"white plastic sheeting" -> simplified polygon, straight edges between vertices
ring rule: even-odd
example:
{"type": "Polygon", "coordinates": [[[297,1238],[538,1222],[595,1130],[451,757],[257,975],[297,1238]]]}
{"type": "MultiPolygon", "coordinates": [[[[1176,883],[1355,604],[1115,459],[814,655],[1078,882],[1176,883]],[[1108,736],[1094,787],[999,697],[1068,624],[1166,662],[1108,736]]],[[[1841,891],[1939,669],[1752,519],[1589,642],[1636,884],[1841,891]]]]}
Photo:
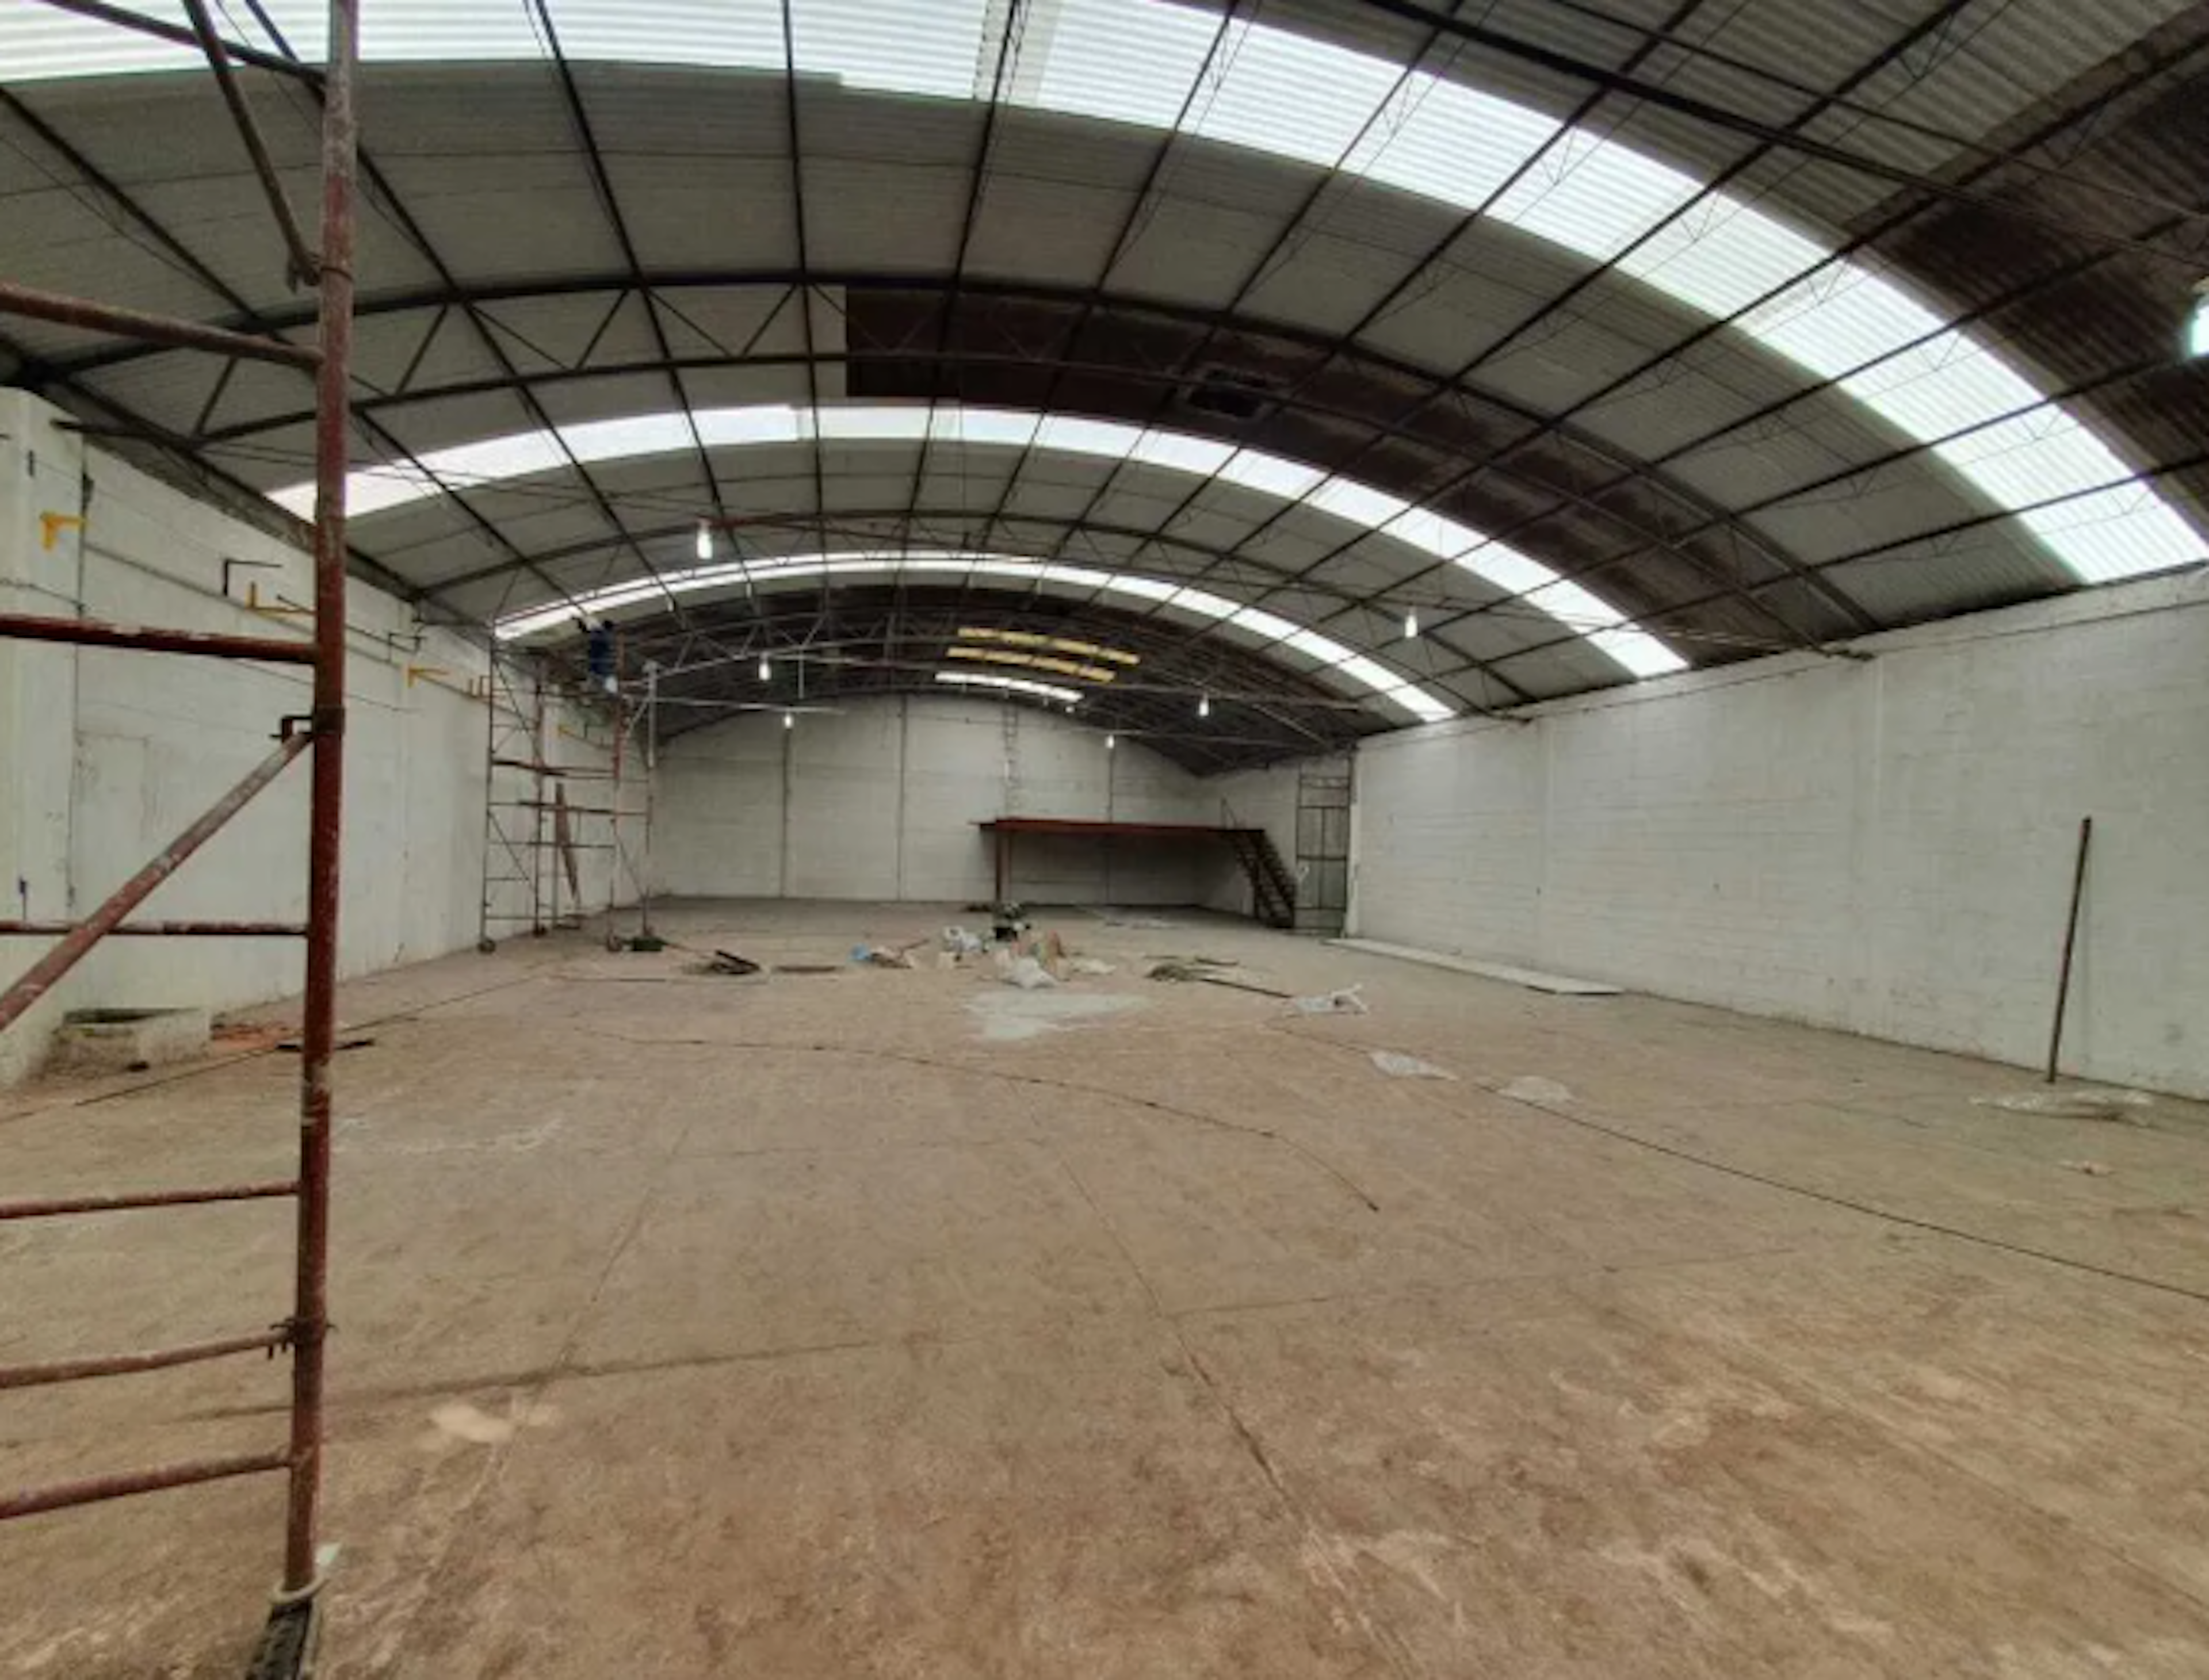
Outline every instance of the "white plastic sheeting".
{"type": "MultiPolygon", "coordinates": [[[[1405,499],[1283,457],[1184,434],[1066,416],[946,404],[822,406],[774,405],[696,411],[697,438],[709,449],[827,441],[901,442],[927,437],[966,447],[1027,448],[1138,463],[1167,471],[1213,478],[1260,495],[1300,503],[1369,533],[1381,535],[1464,567],[1558,621],[1637,677],[1684,669],[1685,661],[1595,595],[1531,557],[1445,516],[1416,509],[1405,499]]],[[[348,477],[348,510],[357,519],[441,494],[552,471],[572,459],[584,465],[691,449],[691,421],[678,411],[665,411],[497,437],[424,453],[412,463],[359,469],[348,477]]],[[[315,487],[308,481],[270,493],[275,502],[304,518],[311,512],[315,487]]]]}
{"type": "Polygon", "coordinates": [[[1455,715],[1454,707],[1390,669],[1323,635],[1259,609],[1191,585],[1142,575],[1008,555],[915,550],[804,555],[736,561],[613,585],[559,604],[509,615],[494,627],[500,639],[517,640],[570,625],[578,612],[593,616],[663,599],[670,594],[728,593],[763,583],[836,577],[924,578],[958,583],[1004,579],[1026,588],[1121,597],[1214,624],[1236,639],[1267,649],[1284,645],[1334,674],[1347,687],[1371,694],[1419,723],[1440,722],[1455,715]]]}

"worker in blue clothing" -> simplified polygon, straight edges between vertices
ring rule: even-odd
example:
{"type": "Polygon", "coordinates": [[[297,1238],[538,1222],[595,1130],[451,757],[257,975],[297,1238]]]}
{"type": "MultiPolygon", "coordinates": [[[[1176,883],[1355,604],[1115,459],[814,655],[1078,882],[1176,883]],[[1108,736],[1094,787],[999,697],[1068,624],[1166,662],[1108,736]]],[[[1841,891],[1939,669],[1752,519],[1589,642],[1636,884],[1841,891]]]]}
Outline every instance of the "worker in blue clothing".
{"type": "Polygon", "coordinates": [[[614,628],[610,621],[602,621],[593,627],[586,624],[587,669],[592,687],[611,694],[617,693],[616,637],[614,628]]]}

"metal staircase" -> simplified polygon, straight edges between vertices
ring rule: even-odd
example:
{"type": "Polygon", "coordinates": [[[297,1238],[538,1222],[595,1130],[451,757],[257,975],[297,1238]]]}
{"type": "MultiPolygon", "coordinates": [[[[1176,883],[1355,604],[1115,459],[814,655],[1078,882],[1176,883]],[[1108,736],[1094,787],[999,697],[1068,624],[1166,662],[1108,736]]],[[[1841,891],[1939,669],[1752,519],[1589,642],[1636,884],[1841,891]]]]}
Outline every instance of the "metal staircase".
{"type": "Polygon", "coordinates": [[[1253,912],[1257,920],[1276,928],[1290,928],[1295,926],[1297,911],[1297,881],[1269,835],[1262,829],[1237,827],[1220,831],[1253,887],[1253,912]]]}

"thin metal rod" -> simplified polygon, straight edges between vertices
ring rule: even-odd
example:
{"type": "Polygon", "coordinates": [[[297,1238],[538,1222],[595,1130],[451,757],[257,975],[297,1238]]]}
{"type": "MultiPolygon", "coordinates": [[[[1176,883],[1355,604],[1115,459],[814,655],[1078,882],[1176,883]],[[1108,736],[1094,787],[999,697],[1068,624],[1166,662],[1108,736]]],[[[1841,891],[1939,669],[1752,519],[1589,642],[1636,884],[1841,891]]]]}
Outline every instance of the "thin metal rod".
{"type": "Polygon", "coordinates": [[[2045,1082],[2053,1084],[2058,1077],[2058,1060],[2074,964],[2076,939],[2092,831],[2092,815],[2081,818],[2065,930],[2045,1071],[2045,1082]]]}
{"type": "Polygon", "coordinates": [[[302,640],[248,637],[27,615],[0,614],[0,638],[218,657],[305,664],[314,661],[313,644],[302,640]]]}
{"type": "MultiPolygon", "coordinates": [[[[304,937],[308,931],[304,924],[273,921],[172,921],[124,922],[107,929],[108,937],[304,937]]],[[[63,936],[75,931],[80,924],[65,921],[0,920],[0,937],[63,936]]]]}
{"type": "Polygon", "coordinates": [[[108,304],[0,280],[0,314],[18,315],[86,330],[101,332],[189,349],[197,349],[312,369],[319,364],[322,354],[317,349],[108,304]]]}
{"type": "MultiPolygon", "coordinates": [[[[51,9],[69,12],[188,48],[198,44],[191,29],[98,0],[42,0],[51,9]]],[[[240,42],[225,41],[226,51],[237,61],[312,82],[321,81],[322,73],[317,69],[240,42]]]]}
{"type": "Polygon", "coordinates": [[[179,1190],[121,1192],[0,1202],[0,1222],[23,1219],[116,1212],[154,1208],[286,1197],[295,1194],[299,1187],[295,1180],[281,1180],[179,1190]]]}
{"type": "Polygon", "coordinates": [[[323,91],[322,254],[319,270],[321,357],[317,394],[315,556],[316,650],[306,981],[302,1034],[299,1180],[294,1310],[290,1468],[283,1587],[304,1593],[316,1581],[316,1536],[321,1479],[325,1343],[327,1340],[333,1059],[340,930],[346,648],[346,482],[349,464],[349,379],[354,296],[355,184],[358,148],[354,97],[358,56],[358,0],[330,0],[328,64],[323,91]]]}
{"type": "Polygon", "coordinates": [[[204,0],[184,0],[185,7],[205,56],[257,175],[285,243],[288,260],[288,278],[294,285],[314,283],[319,278],[319,261],[310,248],[277,172],[274,162],[238,81],[224,40],[218,32],[204,0]]]}
{"type": "Polygon", "coordinates": [[[0,1497],[0,1521],[138,1494],[285,1468],[292,1463],[289,1453],[275,1452],[251,1455],[184,1461],[145,1471],[111,1475],[30,1489],[0,1497]]]}
{"type": "Polygon", "coordinates": [[[141,1373],[250,1352],[271,1350],[285,1346],[288,1336],[281,1326],[254,1334],[137,1353],[0,1367],[0,1390],[34,1387],[102,1377],[141,1373]]]}
{"type": "Polygon", "coordinates": [[[91,915],[68,933],[0,996],[0,1030],[3,1030],[29,1010],[105,936],[171,875],[309,745],[309,736],[294,734],[137,873],[118,887],[91,915]]]}

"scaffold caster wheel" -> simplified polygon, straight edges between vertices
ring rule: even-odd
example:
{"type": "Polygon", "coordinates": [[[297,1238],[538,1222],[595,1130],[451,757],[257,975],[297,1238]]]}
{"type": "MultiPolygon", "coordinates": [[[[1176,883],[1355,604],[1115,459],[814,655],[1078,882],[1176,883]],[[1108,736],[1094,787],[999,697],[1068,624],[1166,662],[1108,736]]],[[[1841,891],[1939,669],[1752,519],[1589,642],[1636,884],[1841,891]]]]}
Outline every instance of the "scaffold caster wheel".
{"type": "Polygon", "coordinates": [[[497,948],[497,941],[488,936],[480,937],[475,947],[479,953],[487,956],[494,953],[497,948]]]}

